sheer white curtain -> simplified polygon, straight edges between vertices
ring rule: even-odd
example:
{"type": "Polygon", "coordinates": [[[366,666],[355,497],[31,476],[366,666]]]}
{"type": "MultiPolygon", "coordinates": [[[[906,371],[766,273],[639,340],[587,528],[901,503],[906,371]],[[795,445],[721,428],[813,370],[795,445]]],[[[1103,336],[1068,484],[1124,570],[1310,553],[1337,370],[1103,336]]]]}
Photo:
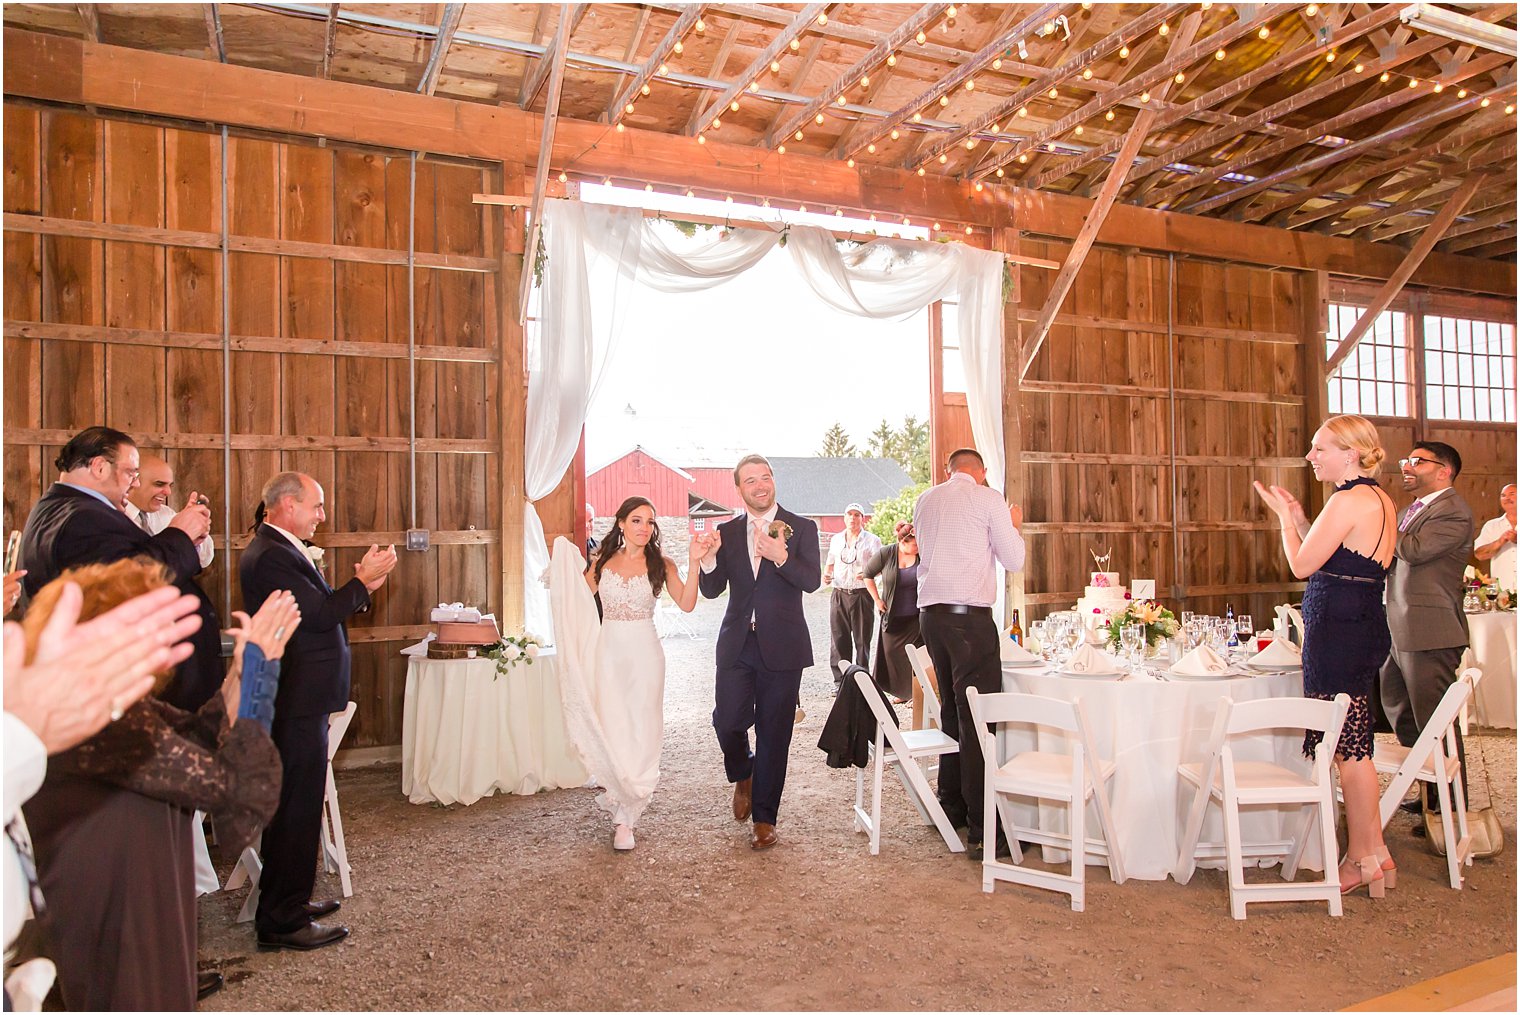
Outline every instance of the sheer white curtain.
{"type": "MultiPolygon", "coordinates": [[[[525,452],[525,627],[531,632],[548,635],[551,625],[547,593],[538,579],[549,567],[545,535],[532,502],[552,493],[572,460],[586,415],[620,328],[627,283],[638,283],[665,292],[692,292],[722,284],[756,265],[781,238],[782,233],[754,228],[726,230],[694,251],[675,250],[639,210],[548,200],[544,210],[547,263],[537,342],[530,350],[525,452]]],[[[1002,351],[1001,294],[1003,262],[999,254],[957,244],[880,239],[841,252],[831,233],[813,227],[790,227],[788,249],[806,284],[826,303],[843,312],[877,319],[908,316],[937,300],[956,300],[973,434],[993,477],[1002,475],[1001,355],[1002,351]]]]}

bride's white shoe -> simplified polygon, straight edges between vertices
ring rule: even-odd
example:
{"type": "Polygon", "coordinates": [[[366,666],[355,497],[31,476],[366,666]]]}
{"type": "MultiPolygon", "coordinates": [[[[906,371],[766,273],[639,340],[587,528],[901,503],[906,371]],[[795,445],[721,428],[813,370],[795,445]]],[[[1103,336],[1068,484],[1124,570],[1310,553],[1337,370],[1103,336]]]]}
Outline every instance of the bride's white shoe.
{"type": "Polygon", "coordinates": [[[619,851],[628,851],[635,848],[635,840],[632,828],[625,824],[617,824],[614,831],[613,848],[619,851]]]}

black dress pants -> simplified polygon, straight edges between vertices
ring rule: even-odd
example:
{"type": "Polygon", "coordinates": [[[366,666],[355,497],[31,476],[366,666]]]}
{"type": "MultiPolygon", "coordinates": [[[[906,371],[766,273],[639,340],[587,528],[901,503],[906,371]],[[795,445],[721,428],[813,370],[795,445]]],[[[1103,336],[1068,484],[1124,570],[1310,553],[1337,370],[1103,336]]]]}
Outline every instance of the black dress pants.
{"type": "Polygon", "coordinates": [[[292,933],[312,922],[304,907],[311,900],[320,848],[321,818],[326,785],[329,715],[323,714],[282,718],[277,711],[270,733],[281,756],[283,780],[278,808],[264,830],[261,847],[263,868],[259,883],[260,894],[254,925],[259,933],[292,933]]]}
{"type": "Polygon", "coordinates": [[[922,635],[936,672],[941,701],[941,729],[960,743],[960,752],[941,756],[937,792],[939,800],[952,822],[964,815],[970,843],[983,839],[985,765],[966,695],[967,688],[974,687],[982,693],[1000,693],[1002,678],[998,631],[988,611],[963,615],[924,611],[919,615],[922,635]]]}
{"type": "Polygon", "coordinates": [[[864,588],[849,590],[836,588],[831,592],[830,615],[830,652],[831,674],[837,691],[842,681],[842,674],[850,663],[869,669],[871,641],[876,612],[870,593],[864,588]]]}

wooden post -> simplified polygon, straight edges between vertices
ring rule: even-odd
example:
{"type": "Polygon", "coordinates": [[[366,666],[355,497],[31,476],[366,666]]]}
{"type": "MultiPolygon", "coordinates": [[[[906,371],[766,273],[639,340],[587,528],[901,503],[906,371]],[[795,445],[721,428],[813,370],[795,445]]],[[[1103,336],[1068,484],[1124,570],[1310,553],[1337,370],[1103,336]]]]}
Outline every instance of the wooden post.
{"type": "MultiPolygon", "coordinates": [[[[518,302],[523,276],[530,276],[534,268],[525,251],[524,208],[503,206],[493,252],[499,259],[496,298],[499,350],[498,390],[500,466],[499,491],[501,618],[504,631],[516,631],[524,623],[525,446],[527,387],[525,368],[525,308],[521,313],[518,302]]],[[[516,151],[509,149],[502,163],[502,188],[510,192],[520,192],[525,183],[523,161],[526,139],[518,137],[516,151]]]]}
{"type": "MultiPolygon", "coordinates": [[[[1025,500],[1025,475],[1023,459],[1021,384],[1021,325],[1018,314],[1020,298],[1020,268],[1015,264],[1004,268],[1012,273],[1013,287],[1002,307],[1003,331],[1002,354],[1002,407],[1004,474],[1004,490],[1009,501],[1023,505],[1025,500]]],[[[1008,606],[1020,610],[1021,624],[1027,629],[1029,622],[1025,600],[1026,584],[1024,571],[1008,574],[1006,592],[1008,606]]],[[[993,248],[1006,256],[1019,254],[1019,230],[1009,227],[994,230],[993,248]]]]}
{"type": "MultiPolygon", "coordinates": [[[[1329,373],[1326,364],[1325,346],[1328,329],[1328,273],[1321,271],[1298,272],[1298,298],[1300,306],[1300,326],[1302,346],[1302,367],[1304,382],[1304,433],[1309,434],[1329,415],[1327,386],[1329,373]]],[[[1303,504],[1311,517],[1318,515],[1325,499],[1324,484],[1311,481],[1303,504]]]]}

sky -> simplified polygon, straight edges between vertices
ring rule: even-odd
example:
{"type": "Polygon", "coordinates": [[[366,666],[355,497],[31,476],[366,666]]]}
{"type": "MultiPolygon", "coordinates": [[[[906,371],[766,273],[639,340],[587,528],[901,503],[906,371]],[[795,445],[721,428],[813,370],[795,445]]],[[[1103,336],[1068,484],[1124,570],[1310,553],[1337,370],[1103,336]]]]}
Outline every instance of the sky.
{"type": "MultiPolygon", "coordinates": [[[[730,464],[749,450],[776,456],[815,455],[829,426],[839,421],[863,452],[869,435],[884,417],[896,427],[909,412],[924,420],[928,414],[928,316],[922,311],[903,321],[878,321],[839,313],[818,300],[796,272],[786,251],[777,247],[753,270],[723,285],[697,293],[665,294],[637,286],[618,346],[587,416],[587,469],[592,472],[638,444],[675,465],[730,464]]],[[[587,186],[581,192],[586,201],[664,207],[670,212],[758,219],[772,210],[616,188],[587,186]]],[[[847,229],[850,219],[792,212],[785,219],[847,229]]],[[[906,235],[923,235],[924,230],[893,229],[906,235]]],[[[701,229],[694,243],[711,237],[701,229]]],[[[858,228],[875,228],[877,223],[855,223],[858,228]]]]}

